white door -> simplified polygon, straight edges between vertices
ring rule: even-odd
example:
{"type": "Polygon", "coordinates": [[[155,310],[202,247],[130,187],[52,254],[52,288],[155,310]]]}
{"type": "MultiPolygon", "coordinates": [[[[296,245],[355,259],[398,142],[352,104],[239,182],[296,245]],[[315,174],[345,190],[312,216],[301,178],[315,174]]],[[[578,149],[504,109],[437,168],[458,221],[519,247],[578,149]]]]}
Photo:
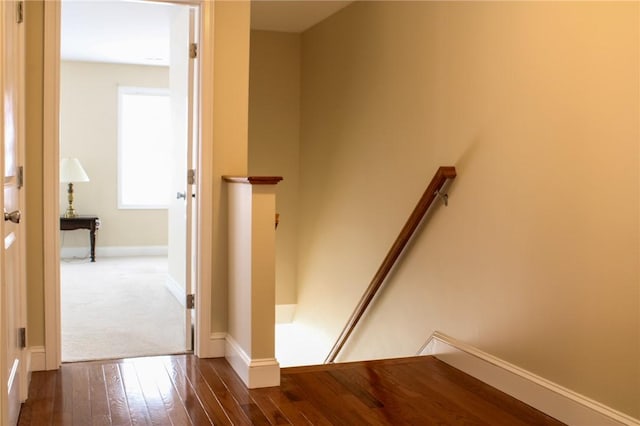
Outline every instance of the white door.
{"type": "Polygon", "coordinates": [[[24,259],[20,252],[24,244],[20,223],[21,199],[18,163],[24,136],[24,92],[23,88],[24,54],[24,25],[20,24],[22,20],[22,3],[15,1],[1,1],[0,6],[1,73],[2,115],[3,168],[4,184],[3,192],[4,216],[2,223],[3,244],[0,253],[1,263],[0,330],[2,352],[1,375],[2,392],[0,405],[1,413],[0,424],[5,425],[16,425],[22,400],[26,396],[25,381],[26,374],[22,361],[25,339],[24,332],[24,259]]]}
{"type": "MultiPolygon", "coordinates": [[[[170,87],[173,135],[172,178],[172,200],[168,214],[169,228],[168,257],[170,278],[176,290],[186,302],[186,295],[193,294],[193,278],[194,258],[192,250],[193,230],[193,205],[194,181],[189,179],[189,171],[194,169],[196,163],[193,149],[194,143],[194,60],[190,46],[195,42],[194,20],[195,9],[185,6],[176,6],[173,11],[171,30],[170,87]]],[[[185,315],[185,323],[186,349],[193,350],[192,327],[193,322],[192,312],[187,308],[185,315]]]]}

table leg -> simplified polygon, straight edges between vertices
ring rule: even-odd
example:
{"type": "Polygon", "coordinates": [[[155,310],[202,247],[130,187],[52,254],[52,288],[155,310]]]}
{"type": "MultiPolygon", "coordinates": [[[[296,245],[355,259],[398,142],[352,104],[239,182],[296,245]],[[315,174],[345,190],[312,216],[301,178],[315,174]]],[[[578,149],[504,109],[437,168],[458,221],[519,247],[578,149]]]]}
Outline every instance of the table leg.
{"type": "Polygon", "coordinates": [[[91,256],[91,262],[95,262],[95,230],[92,226],[92,229],[90,229],[90,238],[91,256]]]}

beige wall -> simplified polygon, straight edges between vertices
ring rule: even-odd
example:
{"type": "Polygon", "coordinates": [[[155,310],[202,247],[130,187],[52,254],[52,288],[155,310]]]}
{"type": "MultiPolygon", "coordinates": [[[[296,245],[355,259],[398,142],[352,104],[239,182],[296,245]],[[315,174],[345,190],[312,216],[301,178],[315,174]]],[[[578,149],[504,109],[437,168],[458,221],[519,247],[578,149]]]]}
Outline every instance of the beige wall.
{"type": "Polygon", "coordinates": [[[276,304],[296,304],[296,276],[298,219],[300,92],[300,34],[259,31],[251,31],[249,95],[249,175],[283,176],[284,180],[277,186],[276,193],[277,211],[280,215],[280,222],[276,234],[276,304]]]}
{"type": "Polygon", "coordinates": [[[249,42],[250,2],[221,1],[215,3],[214,42],[214,96],[213,115],[210,122],[213,128],[213,157],[203,161],[211,161],[213,172],[213,199],[212,238],[213,249],[212,258],[211,330],[215,333],[227,331],[228,274],[227,237],[227,190],[221,179],[225,175],[247,175],[248,129],[249,42]]]}
{"type": "MultiPolygon", "coordinates": [[[[169,88],[168,67],[158,67],[62,61],[61,66],[60,97],[61,101],[60,113],[61,117],[60,157],[78,157],[89,176],[91,182],[74,184],[74,206],[79,214],[94,214],[100,217],[102,225],[99,232],[97,245],[106,247],[113,246],[167,246],[167,210],[128,210],[118,209],[117,192],[117,182],[118,86],[160,87],[169,88]]],[[[64,247],[87,246],[87,232],[64,232],[60,238],[64,247]]],[[[60,212],[64,212],[66,208],[66,184],[61,184],[60,212]]]]}
{"type": "Polygon", "coordinates": [[[438,166],[456,165],[459,176],[450,189],[449,208],[435,207],[427,227],[421,230],[345,352],[345,359],[414,355],[432,332],[438,330],[635,417],[640,417],[639,135],[640,127],[639,3],[572,2],[357,2],[302,35],[301,224],[298,271],[299,293],[298,320],[319,325],[327,335],[337,335],[438,166]]]}

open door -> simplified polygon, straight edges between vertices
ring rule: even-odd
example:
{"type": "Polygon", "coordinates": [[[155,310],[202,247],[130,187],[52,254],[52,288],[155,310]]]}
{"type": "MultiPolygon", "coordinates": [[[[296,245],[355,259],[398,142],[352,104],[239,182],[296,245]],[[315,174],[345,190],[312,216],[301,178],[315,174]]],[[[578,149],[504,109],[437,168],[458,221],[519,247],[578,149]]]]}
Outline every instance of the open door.
{"type": "Polygon", "coordinates": [[[0,403],[0,423],[4,425],[15,425],[18,419],[21,402],[26,396],[26,373],[23,361],[23,356],[26,339],[24,324],[25,306],[25,278],[24,257],[21,251],[24,246],[24,238],[22,234],[21,213],[23,203],[20,192],[22,185],[20,161],[24,138],[24,79],[24,32],[22,2],[14,1],[1,1],[0,6],[1,91],[4,102],[0,103],[3,118],[0,124],[2,128],[3,156],[2,160],[4,181],[3,195],[4,219],[1,225],[3,240],[0,252],[1,283],[0,300],[0,317],[1,375],[2,393],[0,403]]]}
{"type": "Polygon", "coordinates": [[[171,30],[170,87],[173,133],[172,201],[168,211],[169,230],[168,255],[170,284],[185,302],[185,322],[186,350],[193,350],[194,296],[193,274],[195,257],[193,252],[194,220],[194,195],[196,154],[193,147],[196,136],[194,118],[195,63],[197,55],[195,35],[195,9],[187,6],[176,6],[173,12],[171,30]]]}

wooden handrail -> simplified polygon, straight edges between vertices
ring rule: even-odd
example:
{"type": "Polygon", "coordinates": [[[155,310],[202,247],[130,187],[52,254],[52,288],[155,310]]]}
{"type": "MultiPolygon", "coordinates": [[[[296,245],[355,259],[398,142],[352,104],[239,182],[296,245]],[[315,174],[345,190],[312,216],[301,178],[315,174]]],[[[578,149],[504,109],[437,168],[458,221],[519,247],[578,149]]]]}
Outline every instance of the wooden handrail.
{"type": "Polygon", "coordinates": [[[230,183],[239,183],[255,185],[275,185],[284,179],[280,176],[226,176],[222,176],[223,180],[230,183]]]}
{"type": "Polygon", "coordinates": [[[446,181],[456,177],[456,172],[455,167],[450,167],[443,166],[438,169],[421,198],[406,222],[365,292],[331,350],[324,363],[333,363],[362,316],[377,293],[396,261],[411,238],[431,205],[446,181]]]}

